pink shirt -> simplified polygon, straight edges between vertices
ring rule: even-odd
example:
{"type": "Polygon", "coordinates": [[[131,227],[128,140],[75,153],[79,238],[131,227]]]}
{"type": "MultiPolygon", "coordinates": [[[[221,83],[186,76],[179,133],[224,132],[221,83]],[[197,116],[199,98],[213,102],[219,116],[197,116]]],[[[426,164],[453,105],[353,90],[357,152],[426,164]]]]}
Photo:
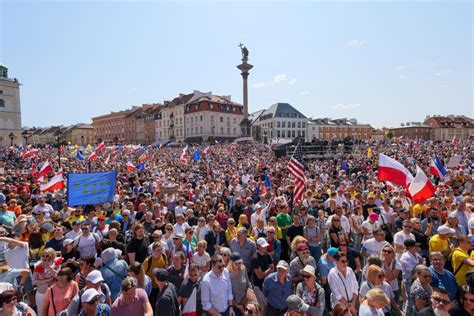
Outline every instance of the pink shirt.
{"type": "Polygon", "coordinates": [[[145,311],[144,307],[148,302],[148,297],[144,289],[136,288],[136,292],[134,300],[128,304],[124,301],[122,294],[117,298],[113,304],[111,309],[110,316],[134,315],[144,315],[145,311]]]}
{"type": "Polygon", "coordinates": [[[80,291],[76,282],[72,280],[67,284],[65,288],[61,289],[58,287],[57,283],[55,284],[46,291],[44,298],[45,302],[49,302],[49,306],[47,315],[56,316],[51,298],[51,291],[53,291],[54,301],[54,305],[56,309],[56,314],[63,310],[68,308],[72,300],[76,294],[80,291]]]}

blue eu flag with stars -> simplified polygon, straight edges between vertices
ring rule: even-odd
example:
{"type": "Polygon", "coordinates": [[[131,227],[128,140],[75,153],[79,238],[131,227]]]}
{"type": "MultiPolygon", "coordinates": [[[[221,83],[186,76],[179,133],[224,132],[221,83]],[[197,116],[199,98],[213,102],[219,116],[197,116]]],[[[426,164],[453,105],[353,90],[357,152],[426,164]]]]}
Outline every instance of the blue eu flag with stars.
{"type": "Polygon", "coordinates": [[[114,198],[116,183],[116,171],[107,171],[109,172],[86,173],[69,173],[68,178],[67,192],[68,200],[68,205],[72,206],[83,205],[90,205],[99,204],[107,202],[113,202],[114,198]]]}

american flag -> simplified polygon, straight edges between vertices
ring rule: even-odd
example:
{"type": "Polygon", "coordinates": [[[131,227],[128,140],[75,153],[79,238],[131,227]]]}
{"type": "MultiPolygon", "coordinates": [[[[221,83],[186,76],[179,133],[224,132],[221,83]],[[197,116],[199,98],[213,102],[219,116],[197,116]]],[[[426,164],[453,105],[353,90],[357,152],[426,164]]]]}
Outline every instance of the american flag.
{"type": "Polygon", "coordinates": [[[288,171],[295,179],[295,185],[293,199],[293,204],[295,204],[302,200],[305,190],[305,181],[306,181],[304,173],[305,167],[304,168],[303,154],[300,143],[298,143],[292,156],[289,162],[287,167],[288,171]]]}

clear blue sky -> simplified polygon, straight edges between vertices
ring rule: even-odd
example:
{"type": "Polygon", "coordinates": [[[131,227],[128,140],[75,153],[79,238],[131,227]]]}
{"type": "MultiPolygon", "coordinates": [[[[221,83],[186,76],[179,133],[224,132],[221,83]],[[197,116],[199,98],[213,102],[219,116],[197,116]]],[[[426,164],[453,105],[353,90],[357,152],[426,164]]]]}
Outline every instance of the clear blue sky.
{"type": "Polygon", "coordinates": [[[398,126],[400,122],[423,120],[427,114],[464,114],[473,117],[473,5],[471,1],[308,1],[128,1],[26,1],[0,0],[0,62],[8,66],[10,75],[22,81],[21,98],[24,126],[43,126],[89,122],[91,117],[145,103],[160,102],[171,99],[180,93],[188,93],[195,89],[222,95],[232,95],[233,101],[242,102],[241,77],[235,66],[240,62],[239,42],[245,43],[250,51],[249,60],[254,66],[249,78],[249,106],[251,112],[278,102],[289,102],[309,117],[352,117],[376,127],[398,126]]]}

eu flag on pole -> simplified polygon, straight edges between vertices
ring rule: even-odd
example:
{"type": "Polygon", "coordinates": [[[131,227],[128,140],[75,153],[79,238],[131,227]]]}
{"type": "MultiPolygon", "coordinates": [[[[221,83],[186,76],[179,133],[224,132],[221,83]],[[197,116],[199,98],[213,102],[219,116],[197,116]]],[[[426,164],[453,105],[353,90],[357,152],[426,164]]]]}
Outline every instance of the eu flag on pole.
{"type": "Polygon", "coordinates": [[[342,170],[344,170],[346,174],[348,173],[349,169],[346,161],[344,159],[342,162],[342,170]]]}
{"type": "Polygon", "coordinates": [[[196,161],[194,162],[199,161],[201,154],[200,150],[199,149],[195,151],[193,155],[193,160],[196,161]]]}
{"type": "Polygon", "coordinates": [[[107,202],[113,202],[114,198],[116,183],[116,171],[107,171],[109,172],[85,173],[70,173],[68,176],[68,185],[67,189],[68,201],[68,205],[73,206],[91,204],[89,205],[99,204],[107,202]]]}
{"type": "Polygon", "coordinates": [[[270,179],[268,175],[268,170],[265,170],[265,172],[264,179],[266,188],[270,188],[271,186],[270,179]]]}

